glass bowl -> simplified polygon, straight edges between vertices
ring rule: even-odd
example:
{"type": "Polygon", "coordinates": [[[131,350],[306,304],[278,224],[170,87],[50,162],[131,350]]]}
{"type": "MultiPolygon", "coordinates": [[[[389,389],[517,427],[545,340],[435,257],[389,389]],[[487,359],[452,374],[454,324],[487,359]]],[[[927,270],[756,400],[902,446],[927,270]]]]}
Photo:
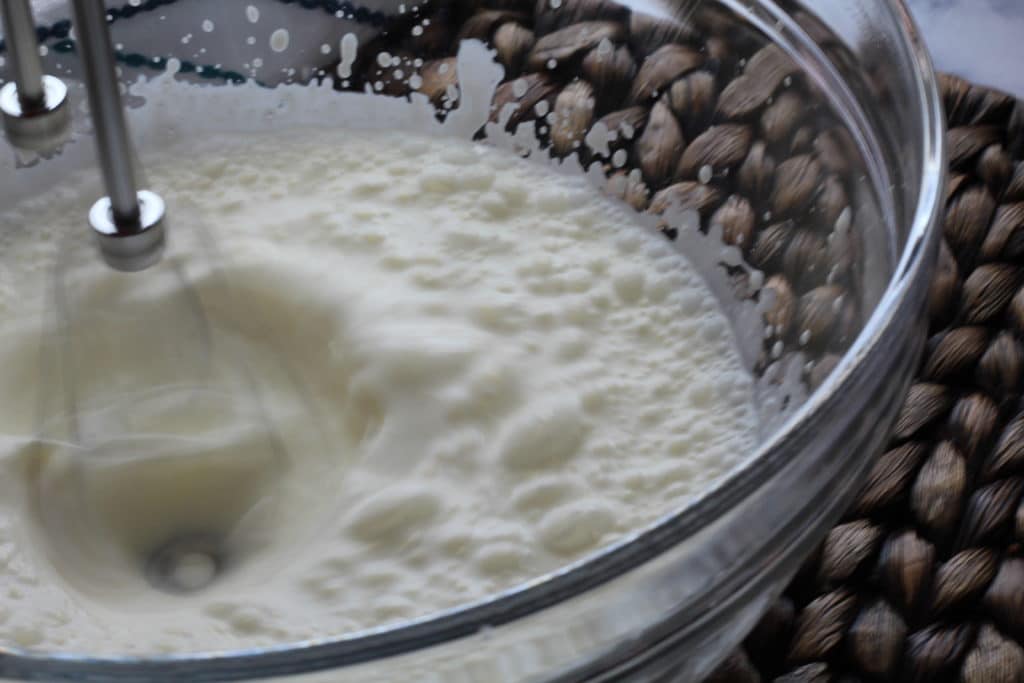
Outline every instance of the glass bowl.
{"type": "MultiPolygon", "coordinates": [[[[590,0],[333,1],[329,0],[136,0],[107,3],[134,138],[143,156],[186,135],[305,126],[396,127],[456,122],[470,136],[581,172],[659,227],[695,263],[732,323],[742,357],[758,381],[761,445],[704,494],[580,561],[484,600],[412,621],[260,649],[141,658],[2,649],[0,677],[54,680],[245,680],[260,678],[343,681],[700,680],[737,644],[854,496],[869,460],[883,445],[923,344],[925,296],[937,246],[937,213],[944,183],[942,115],[934,75],[904,5],[886,0],[864,2],[779,0],[681,2],[590,0]],[[244,92],[246,107],[232,106],[244,92]]],[[[46,69],[68,83],[76,114],[74,140],[50,159],[0,153],[0,206],[34,195],[94,161],[73,31],[63,3],[45,0],[35,6],[46,69]]]]}

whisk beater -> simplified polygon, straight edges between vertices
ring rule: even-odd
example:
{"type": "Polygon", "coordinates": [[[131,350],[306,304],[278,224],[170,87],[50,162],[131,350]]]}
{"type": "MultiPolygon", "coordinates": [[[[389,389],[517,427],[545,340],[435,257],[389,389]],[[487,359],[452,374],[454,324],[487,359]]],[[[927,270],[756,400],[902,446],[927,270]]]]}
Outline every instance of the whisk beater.
{"type": "Polygon", "coordinates": [[[7,137],[14,146],[30,152],[47,153],[57,148],[66,140],[70,127],[70,112],[67,89],[60,79],[43,73],[29,0],[4,0],[0,5],[0,9],[14,77],[12,81],[0,89],[0,114],[7,137]]]}
{"type": "Polygon", "coordinates": [[[78,39],[84,66],[84,75],[95,131],[97,154],[108,194],[96,202],[89,213],[89,221],[96,234],[101,254],[111,267],[125,271],[143,270],[159,260],[166,240],[164,222],[165,204],[158,194],[147,190],[139,191],[131,145],[116,76],[112,45],[106,22],[106,12],[103,4],[92,0],[72,0],[78,39]]]}
{"type": "MultiPolygon", "coordinates": [[[[173,242],[168,239],[165,202],[156,192],[139,188],[140,167],[134,155],[118,83],[104,4],[96,0],[72,0],[76,34],[95,133],[97,156],[107,193],[87,213],[102,263],[72,235],[61,246],[53,284],[53,331],[43,341],[43,363],[50,377],[44,381],[39,440],[41,456],[35,506],[53,552],[78,554],[69,565],[79,568],[77,580],[109,583],[142,577],[151,585],[171,593],[201,589],[231,565],[236,550],[263,542],[259,521],[267,516],[269,493],[291,465],[286,450],[260,397],[260,386],[246,362],[247,351],[229,337],[215,339],[204,305],[192,283],[198,278],[222,309],[232,309],[229,287],[218,286],[218,257],[207,227],[199,216],[181,216],[173,242]]],[[[16,21],[6,25],[9,38],[20,29],[16,21]]],[[[33,51],[19,50],[10,55],[18,59],[33,51]]],[[[31,42],[22,35],[13,41],[31,42]]]]}

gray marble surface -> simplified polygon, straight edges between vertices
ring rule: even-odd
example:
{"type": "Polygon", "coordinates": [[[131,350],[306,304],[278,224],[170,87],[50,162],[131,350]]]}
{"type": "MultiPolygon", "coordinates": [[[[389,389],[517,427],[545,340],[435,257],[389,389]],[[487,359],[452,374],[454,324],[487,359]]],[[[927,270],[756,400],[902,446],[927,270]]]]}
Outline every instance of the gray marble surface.
{"type": "Polygon", "coordinates": [[[999,88],[1024,98],[1024,0],[906,0],[932,55],[936,68],[958,74],[973,81],[999,88]]]}

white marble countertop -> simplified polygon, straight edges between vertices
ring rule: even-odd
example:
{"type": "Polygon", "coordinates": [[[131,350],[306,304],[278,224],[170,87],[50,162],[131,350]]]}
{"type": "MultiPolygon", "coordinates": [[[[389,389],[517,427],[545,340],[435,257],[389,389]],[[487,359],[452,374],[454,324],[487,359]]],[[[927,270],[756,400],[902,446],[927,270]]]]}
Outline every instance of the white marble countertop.
{"type": "Polygon", "coordinates": [[[955,73],[970,80],[998,88],[1024,98],[1024,0],[906,0],[931,52],[937,69],[955,73]]]}

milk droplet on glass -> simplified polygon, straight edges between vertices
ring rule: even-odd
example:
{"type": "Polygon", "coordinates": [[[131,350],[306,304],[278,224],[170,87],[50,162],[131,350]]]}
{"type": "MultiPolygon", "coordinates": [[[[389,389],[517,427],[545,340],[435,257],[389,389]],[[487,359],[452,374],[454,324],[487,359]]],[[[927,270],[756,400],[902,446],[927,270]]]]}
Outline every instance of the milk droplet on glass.
{"type": "Polygon", "coordinates": [[[248,5],[246,9],[246,17],[250,23],[258,23],[260,16],[260,12],[258,8],[252,5],[248,5]]]}
{"type": "Polygon", "coordinates": [[[358,37],[353,33],[347,33],[342,38],[339,46],[341,57],[337,70],[339,77],[346,79],[351,77],[352,73],[352,66],[356,58],[358,47],[358,37]]]}
{"type": "Polygon", "coordinates": [[[272,33],[270,37],[270,46],[273,51],[278,53],[283,52],[287,49],[290,41],[290,35],[287,29],[279,28],[272,33]]]}

